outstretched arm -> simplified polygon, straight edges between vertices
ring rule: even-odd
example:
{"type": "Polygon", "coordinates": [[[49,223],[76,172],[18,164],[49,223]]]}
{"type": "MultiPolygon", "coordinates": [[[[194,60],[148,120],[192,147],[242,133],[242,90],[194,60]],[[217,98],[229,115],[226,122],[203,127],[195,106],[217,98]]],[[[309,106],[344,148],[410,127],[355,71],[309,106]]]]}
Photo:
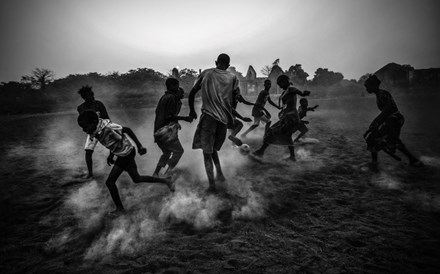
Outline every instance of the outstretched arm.
{"type": "Polygon", "coordinates": [[[281,107],[280,107],[271,100],[270,96],[268,96],[268,100],[269,104],[270,104],[276,108],[279,109],[281,109],[281,107]]]}
{"type": "Polygon", "coordinates": [[[297,93],[299,95],[305,97],[305,96],[309,96],[311,92],[312,91],[305,90],[302,92],[298,90],[297,93]]]}
{"type": "Polygon", "coordinates": [[[188,102],[190,110],[189,117],[191,117],[193,119],[197,119],[197,115],[194,108],[194,102],[196,93],[201,89],[201,84],[203,77],[200,76],[194,85],[192,89],[189,94],[188,98],[188,102]]]}
{"type": "Polygon", "coordinates": [[[87,149],[85,151],[85,159],[88,171],[87,179],[93,177],[93,163],[92,158],[93,150],[87,149]]]}
{"type": "Polygon", "coordinates": [[[237,98],[238,102],[240,102],[246,105],[254,105],[256,104],[246,101],[242,95],[238,95],[237,98]]]}
{"type": "Polygon", "coordinates": [[[127,127],[123,127],[122,129],[122,133],[126,133],[135,143],[137,147],[139,154],[142,155],[146,153],[147,152],[146,148],[142,146],[142,145],[135,134],[131,129],[127,127]]]}
{"type": "Polygon", "coordinates": [[[190,93],[188,98],[188,102],[190,110],[189,116],[193,119],[197,119],[197,113],[195,111],[194,104],[195,96],[198,91],[198,90],[193,88],[190,93]]]}
{"type": "Polygon", "coordinates": [[[315,109],[319,107],[319,105],[315,105],[314,107],[307,108],[307,111],[315,111],[315,109]]]}

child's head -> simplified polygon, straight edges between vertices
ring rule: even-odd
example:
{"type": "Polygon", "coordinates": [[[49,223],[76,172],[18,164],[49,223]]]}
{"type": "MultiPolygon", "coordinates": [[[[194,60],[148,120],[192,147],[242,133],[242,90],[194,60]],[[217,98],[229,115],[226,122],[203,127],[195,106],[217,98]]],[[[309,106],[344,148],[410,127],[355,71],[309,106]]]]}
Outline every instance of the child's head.
{"type": "Polygon", "coordinates": [[[91,134],[95,132],[98,124],[99,123],[99,119],[97,113],[93,111],[89,110],[83,112],[79,115],[77,120],[78,124],[83,130],[85,132],[88,134],[91,134]]]}
{"type": "Polygon", "coordinates": [[[283,89],[287,89],[288,88],[290,84],[290,80],[288,76],[286,75],[280,75],[277,79],[277,83],[279,87],[283,89]]]}
{"type": "Polygon", "coordinates": [[[166,87],[168,91],[177,92],[179,91],[179,82],[176,78],[170,77],[169,79],[168,77],[165,83],[166,87]]]}
{"type": "Polygon", "coordinates": [[[266,88],[270,88],[271,86],[271,80],[267,79],[264,81],[264,87],[266,88]]]}
{"type": "Polygon", "coordinates": [[[308,100],[305,98],[301,98],[300,101],[299,100],[301,106],[306,107],[308,106],[308,100]]]}
{"type": "Polygon", "coordinates": [[[89,86],[83,86],[78,90],[78,94],[85,100],[93,100],[94,98],[94,94],[91,87],[89,86]]]}
{"type": "Polygon", "coordinates": [[[377,77],[377,76],[373,74],[374,75],[370,75],[365,82],[364,85],[367,91],[367,92],[371,93],[378,90],[381,83],[381,82],[377,77]]]}

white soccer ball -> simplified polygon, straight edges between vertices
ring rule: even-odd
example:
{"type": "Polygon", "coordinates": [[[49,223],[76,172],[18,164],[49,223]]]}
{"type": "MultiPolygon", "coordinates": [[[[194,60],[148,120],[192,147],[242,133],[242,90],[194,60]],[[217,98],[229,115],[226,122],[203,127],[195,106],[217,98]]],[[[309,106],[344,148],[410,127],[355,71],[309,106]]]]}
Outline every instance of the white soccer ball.
{"type": "Polygon", "coordinates": [[[243,144],[239,147],[239,151],[242,155],[246,155],[249,154],[250,150],[250,146],[247,144],[243,144]]]}

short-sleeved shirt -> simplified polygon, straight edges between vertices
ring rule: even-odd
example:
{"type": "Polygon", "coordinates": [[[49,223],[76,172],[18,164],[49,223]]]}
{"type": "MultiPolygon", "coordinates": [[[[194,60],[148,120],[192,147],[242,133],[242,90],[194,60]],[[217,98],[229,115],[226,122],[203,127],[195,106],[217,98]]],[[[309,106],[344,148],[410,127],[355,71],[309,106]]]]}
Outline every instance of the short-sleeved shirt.
{"type": "Polygon", "coordinates": [[[129,139],[126,134],[122,133],[122,126],[111,122],[107,119],[99,119],[99,122],[96,131],[90,135],[90,138],[93,142],[95,138],[104,146],[110,150],[110,152],[117,156],[126,157],[134,148],[134,146],[129,139]]]}
{"type": "Polygon", "coordinates": [[[106,119],[110,119],[106,109],[103,103],[97,100],[87,100],[76,108],[79,114],[83,113],[84,111],[89,110],[95,111],[98,115],[99,118],[106,119]]]}
{"type": "Polygon", "coordinates": [[[173,121],[170,120],[171,117],[178,115],[181,109],[182,103],[180,99],[174,92],[166,91],[159,101],[155,113],[156,115],[154,125],[154,132],[173,121]]]}
{"type": "Polygon", "coordinates": [[[269,91],[263,90],[259,93],[259,94],[255,103],[252,110],[252,116],[256,117],[260,117],[264,114],[262,111],[265,105],[268,100],[269,96],[269,91]]]}
{"type": "Polygon", "coordinates": [[[202,101],[202,113],[210,116],[216,120],[224,124],[233,124],[232,105],[233,107],[233,91],[238,88],[239,82],[235,74],[229,71],[212,68],[203,71],[199,76],[194,86],[196,90],[201,89],[202,101]]]}

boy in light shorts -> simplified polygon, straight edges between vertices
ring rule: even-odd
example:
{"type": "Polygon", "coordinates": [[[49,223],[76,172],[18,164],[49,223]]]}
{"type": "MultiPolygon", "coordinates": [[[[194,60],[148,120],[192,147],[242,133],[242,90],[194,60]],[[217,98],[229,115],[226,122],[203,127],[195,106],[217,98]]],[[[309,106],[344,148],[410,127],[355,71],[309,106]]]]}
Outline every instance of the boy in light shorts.
{"type": "Polygon", "coordinates": [[[170,177],[164,178],[160,178],[149,176],[139,175],[135,159],[136,150],[128,137],[134,141],[140,155],[146,154],[147,150],[139,141],[137,137],[131,129],[111,122],[107,119],[102,119],[93,111],[85,111],[78,116],[78,124],[90,137],[92,143],[98,141],[111,151],[107,159],[108,166],[114,164],[106,181],[106,185],[116,206],[116,210],[111,213],[116,214],[124,213],[124,208],[122,204],[116,184],[117,180],[124,170],[127,172],[134,183],[161,183],[167,185],[169,189],[173,192],[175,187],[170,177]],[[114,158],[115,154],[117,158],[115,162],[114,158]]]}

